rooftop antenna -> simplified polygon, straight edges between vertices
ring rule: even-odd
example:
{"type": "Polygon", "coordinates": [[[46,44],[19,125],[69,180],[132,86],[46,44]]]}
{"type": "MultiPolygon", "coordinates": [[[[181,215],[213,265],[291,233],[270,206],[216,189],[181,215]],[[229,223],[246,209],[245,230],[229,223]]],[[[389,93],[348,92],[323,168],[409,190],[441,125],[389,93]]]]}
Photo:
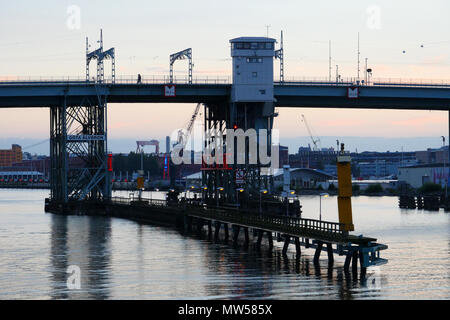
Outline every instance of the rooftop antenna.
{"type": "Polygon", "coordinates": [[[360,34],[358,31],[358,48],[357,57],[358,67],[357,74],[358,74],[357,78],[358,84],[360,80],[360,34]]]}
{"type": "Polygon", "coordinates": [[[280,49],[276,50],[275,53],[275,58],[280,60],[280,83],[283,83],[284,81],[284,57],[283,38],[283,32],[281,29],[280,47],[280,49]]]}
{"type": "Polygon", "coordinates": [[[272,26],[268,25],[265,25],[266,29],[266,36],[268,39],[269,35],[269,28],[272,26]]]}
{"type": "Polygon", "coordinates": [[[331,50],[331,40],[329,40],[329,82],[331,82],[332,72],[332,65],[331,50]]]}

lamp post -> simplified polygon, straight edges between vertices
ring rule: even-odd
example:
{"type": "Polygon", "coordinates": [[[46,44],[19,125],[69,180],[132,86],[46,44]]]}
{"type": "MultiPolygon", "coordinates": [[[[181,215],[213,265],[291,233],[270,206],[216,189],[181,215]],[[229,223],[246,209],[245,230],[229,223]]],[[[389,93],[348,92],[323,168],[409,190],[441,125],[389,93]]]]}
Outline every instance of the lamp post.
{"type": "Polygon", "coordinates": [[[445,198],[447,198],[447,196],[448,176],[445,171],[446,171],[446,167],[445,152],[445,137],[443,136],[441,136],[443,143],[443,165],[444,163],[443,169],[444,173],[443,171],[445,186],[445,198]]]}
{"type": "Polygon", "coordinates": [[[236,191],[236,200],[238,207],[239,208],[240,208],[239,195],[239,193],[243,193],[244,191],[244,189],[242,188],[237,188],[236,191]]]}
{"type": "Polygon", "coordinates": [[[261,190],[260,191],[260,196],[259,211],[260,215],[262,215],[262,194],[267,194],[268,192],[268,190],[267,189],[263,189],[261,190]]]}
{"type": "Polygon", "coordinates": [[[322,221],[321,216],[321,198],[323,197],[325,198],[329,196],[329,194],[327,193],[321,193],[319,197],[320,201],[319,200],[320,205],[319,220],[322,221]]]}
{"type": "Polygon", "coordinates": [[[290,190],[286,197],[286,216],[289,216],[289,197],[291,197],[295,195],[295,191],[294,190],[290,190]]]}
{"type": "Polygon", "coordinates": [[[224,188],[222,187],[217,187],[216,199],[217,201],[217,207],[219,207],[219,192],[224,190],[224,188]]]}
{"type": "Polygon", "coordinates": [[[205,194],[208,188],[206,185],[203,185],[202,188],[202,204],[206,203],[205,202],[204,199],[205,198],[205,194]]]}

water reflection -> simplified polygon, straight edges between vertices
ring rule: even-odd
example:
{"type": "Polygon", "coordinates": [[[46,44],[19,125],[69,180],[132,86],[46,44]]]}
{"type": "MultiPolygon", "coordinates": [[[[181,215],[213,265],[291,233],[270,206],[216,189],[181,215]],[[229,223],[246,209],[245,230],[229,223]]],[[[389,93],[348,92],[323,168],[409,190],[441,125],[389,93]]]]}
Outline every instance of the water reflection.
{"type": "MultiPolygon", "coordinates": [[[[354,293],[368,297],[377,297],[380,293],[373,290],[372,286],[367,284],[367,279],[344,272],[343,266],[338,263],[329,266],[324,259],[321,264],[315,265],[309,255],[303,255],[300,259],[295,257],[295,253],[291,252],[290,256],[284,256],[279,247],[271,251],[266,249],[258,250],[252,247],[246,248],[242,247],[236,248],[227,247],[222,243],[210,241],[206,233],[199,237],[205,242],[204,251],[204,263],[211,276],[217,279],[213,282],[205,284],[209,296],[222,298],[241,299],[257,298],[262,299],[289,299],[293,297],[303,298],[354,299],[354,293]]],[[[184,236],[195,238],[199,238],[198,234],[185,234],[184,236]]]]}
{"type": "MultiPolygon", "coordinates": [[[[313,265],[313,249],[303,249],[301,258],[296,260],[294,245],[289,249],[287,258],[281,254],[282,244],[275,241],[272,253],[266,246],[259,251],[250,246],[233,248],[231,238],[227,246],[220,240],[217,244],[204,233],[200,240],[195,233],[182,235],[172,228],[161,228],[126,220],[97,217],[61,216],[43,213],[42,199],[46,196],[42,191],[11,191],[0,193],[0,240],[3,244],[0,263],[0,297],[7,299],[23,298],[82,299],[311,299],[449,299],[450,233],[448,213],[397,209],[397,199],[358,197],[354,198],[354,218],[358,233],[376,237],[390,248],[382,253],[390,262],[378,268],[368,268],[365,280],[343,272],[344,257],[337,257],[332,268],[328,268],[327,256],[323,253],[319,268],[313,265]],[[67,290],[67,267],[77,264],[81,270],[81,290],[67,290]]],[[[327,201],[322,207],[323,217],[335,221],[336,201],[327,201]]],[[[305,198],[303,202],[305,215],[315,216],[318,202],[316,198],[305,198]]],[[[263,245],[268,242],[264,236],[263,245]]]]}
{"type": "Polygon", "coordinates": [[[50,259],[52,272],[50,276],[51,284],[50,298],[55,299],[106,299],[110,297],[110,246],[109,241],[111,233],[111,224],[110,219],[99,217],[91,217],[51,215],[51,242],[50,259]],[[69,266],[78,266],[81,272],[80,277],[81,288],[69,290],[67,286],[67,280],[70,275],[67,271],[69,266]]]}

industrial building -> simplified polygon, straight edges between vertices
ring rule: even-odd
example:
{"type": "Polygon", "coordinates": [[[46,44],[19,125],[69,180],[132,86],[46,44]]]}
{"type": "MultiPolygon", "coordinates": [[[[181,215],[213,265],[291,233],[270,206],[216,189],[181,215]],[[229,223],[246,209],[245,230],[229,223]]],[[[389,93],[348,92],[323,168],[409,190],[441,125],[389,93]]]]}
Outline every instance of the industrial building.
{"type": "Polygon", "coordinates": [[[398,178],[399,182],[403,182],[408,184],[414,188],[418,188],[422,187],[426,183],[433,183],[441,185],[443,187],[445,187],[446,180],[448,180],[449,169],[447,164],[446,166],[442,163],[437,163],[435,164],[424,164],[399,168],[398,178]]]}
{"type": "MultiPolygon", "coordinates": [[[[327,186],[330,179],[334,179],[336,177],[317,169],[303,168],[291,168],[290,171],[291,189],[307,189],[316,188],[320,185],[323,187],[327,186]]],[[[283,186],[283,169],[276,169],[273,174],[274,185],[275,191],[283,186]]]]}
{"type": "Polygon", "coordinates": [[[385,160],[376,160],[372,162],[366,162],[358,163],[359,171],[359,176],[363,178],[375,178],[391,176],[398,176],[398,170],[400,166],[416,165],[418,161],[412,160],[405,160],[402,162],[389,162],[385,160]]]}
{"type": "MultiPolygon", "coordinates": [[[[320,185],[323,187],[328,187],[328,181],[331,179],[335,179],[335,176],[330,175],[320,170],[315,169],[303,168],[290,168],[291,189],[305,189],[316,188],[320,185]]],[[[194,186],[196,187],[200,187],[202,182],[202,177],[201,172],[197,172],[190,175],[183,177],[186,182],[186,187],[194,186]]],[[[275,190],[282,188],[283,184],[284,175],[283,174],[283,168],[278,168],[280,169],[276,169],[272,172],[273,176],[274,186],[275,190]]]]}
{"type": "Polygon", "coordinates": [[[437,149],[434,149],[430,148],[425,151],[417,151],[415,154],[417,160],[419,164],[429,164],[444,163],[448,163],[449,161],[449,153],[448,146],[437,149]]]}
{"type": "Polygon", "coordinates": [[[21,162],[23,157],[22,153],[22,149],[20,145],[14,144],[13,144],[11,149],[1,150],[0,151],[0,167],[8,167],[12,166],[12,164],[17,162],[21,162]]]}

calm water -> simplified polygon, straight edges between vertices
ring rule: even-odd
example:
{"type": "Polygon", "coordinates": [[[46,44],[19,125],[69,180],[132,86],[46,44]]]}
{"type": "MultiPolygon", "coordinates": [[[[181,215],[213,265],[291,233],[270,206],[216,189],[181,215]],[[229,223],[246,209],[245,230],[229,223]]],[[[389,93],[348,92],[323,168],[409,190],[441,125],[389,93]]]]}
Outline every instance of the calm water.
{"type": "MultiPolygon", "coordinates": [[[[64,217],[44,213],[44,198],[48,195],[48,191],[10,190],[1,189],[0,194],[0,299],[450,299],[450,215],[447,213],[397,209],[397,198],[388,197],[378,198],[361,197],[353,198],[354,223],[358,234],[376,237],[379,242],[389,245],[389,249],[382,252],[382,257],[389,259],[389,263],[378,268],[369,268],[367,281],[347,279],[342,273],[343,257],[336,257],[333,269],[327,270],[326,254],[322,255],[322,267],[316,270],[312,263],[313,250],[305,248],[299,263],[292,258],[296,252],[291,251],[288,260],[282,257],[279,249],[270,254],[266,249],[258,253],[252,250],[238,249],[189,236],[184,236],[174,230],[118,219],[77,216],[64,217]],[[81,273],[81,290],[67,290],[67,268],[72,265],[80,266],[81,273]]],[[[301,197],[305,217],[319,218],[319,197],[301,197]]],[[[337,221],[337,201],[335,197],[322,199],[322,214],[324,219],[337,221]]],[[[151,197],[162,198],[160,192],[151,197]]]]}

